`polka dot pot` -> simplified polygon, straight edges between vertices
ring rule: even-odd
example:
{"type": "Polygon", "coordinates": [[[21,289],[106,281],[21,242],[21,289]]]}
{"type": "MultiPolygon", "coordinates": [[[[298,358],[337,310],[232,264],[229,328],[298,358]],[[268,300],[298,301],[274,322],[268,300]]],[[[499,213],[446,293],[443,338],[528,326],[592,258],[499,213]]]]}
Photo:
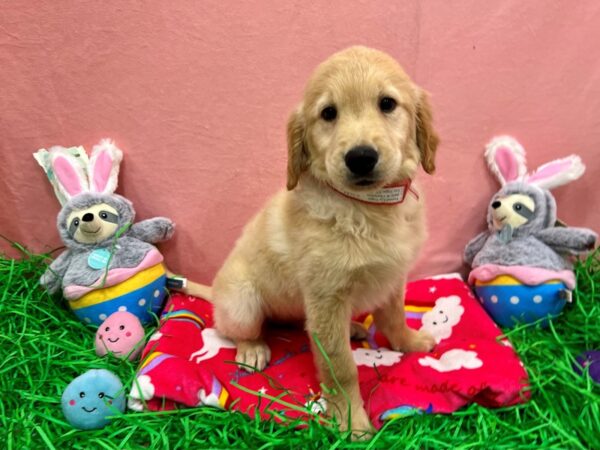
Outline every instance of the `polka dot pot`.
{"type": "Polygon", "coordinates": [[[568,289],[562,281],[554,280],[538,285],[525,285],[515,278],[507,275],[502,275],[490,281],[484,282],[476,280],[475,285],[475,291],[483,306],[496,323],[503,327],[512,327],[518,324],[531,323],[543,319],[540,323],[545,328],[548,324],[548,320],[559,315],[566,304],[568,289]]]}
{"type": "Polygon", "coordinates": [[[94,290],[79,299],[69,301],[70,307],[80,320],[86,323],[98,326],[112,314],[116,312],[127,312],[137,316],[143,325],[153,322],[154,318],[153,314],[158,314],[162,307],[166,294],[166,273],[162,263],[139,272],[132,277],[118,284],[108,287],[94,290]]]}

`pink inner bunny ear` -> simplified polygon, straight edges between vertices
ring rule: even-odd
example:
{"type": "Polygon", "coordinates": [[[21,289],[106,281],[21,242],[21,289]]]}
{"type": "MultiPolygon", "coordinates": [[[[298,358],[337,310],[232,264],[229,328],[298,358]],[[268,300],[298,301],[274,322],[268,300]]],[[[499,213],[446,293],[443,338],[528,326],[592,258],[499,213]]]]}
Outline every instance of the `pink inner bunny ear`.
{"type": "Polygon", "coordinates": [[[489,167],[492,172],[498,179],[501,185],[520,179],[525,175],[526,171],[525,151],[518,141],[509,136],[500,136],[492,139],[486,146],[485,157],[489,167]]]}
{"type": "Polygon", "coordinates": [[[53,170],[56,178],[59,182],[64,192],[68,197],[72,197],[81,193],[86,190],[86,186],[83,185],[83,181],[81,175],[73,165],[73,162],[69,160],[66,156],[58,156],[53,159],[52,164],[53,170]]]}
{"type": "Polygon", "coordinates": [[[91,190],[98,193],[109,194],[113,193],[117,187],[119,167],[122,157],[122,152],[109,140],[104,140],[93,148],[90,163],[90,178],[91,190]]]}
{"type": "Polygon", "coordinates": [[[546,164],[542,166],[535,171],[532,175],[528,177],[528,181],[531,183],[557,175],[567,169],[571,166],[571,161],[560,160],[552,164],[546,164]]]}
{"type": "Polygon", "coordinates": [[[112,167],[113,159],[105,152],[103,152],[98,155],[94,165],[94,169],[92,181],[92,189],[96,192],[103,192],[107,186],[109,179],[112,167]]]}
{"type": "Polygon", "coordinates": [[[546,189],[551,189],[568,183],[579,178],[585,172],[585,167],[580,158],[574,154],[568,157],[552,161],[541,166],[533,173],[527,177],[526,181],[530,183],[546,189]]]}
{"type": "Polygon", "coordinates": [[[494,159],[502,175],[506,182],[513,181],[519,177],[519,173],[518,164],[515,157],[509,149],[505,147],[497,149],[494,159]]]}

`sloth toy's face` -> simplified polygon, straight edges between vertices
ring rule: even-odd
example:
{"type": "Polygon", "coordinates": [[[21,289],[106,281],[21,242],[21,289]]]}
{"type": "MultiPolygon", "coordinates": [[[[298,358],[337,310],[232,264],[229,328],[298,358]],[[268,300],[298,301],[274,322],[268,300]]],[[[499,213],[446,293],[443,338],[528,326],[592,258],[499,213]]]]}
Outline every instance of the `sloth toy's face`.
{"type": "Polygon", "coordinates": [[[492,220],[495,229],[499,230],[508,225],[515,229],[527,223],[530,219],[534,217],[535,211],[535,202],[530,196],[522,194],[514,194],[495,198],[490,205],[492,214],[492,220]]]}
{"type": "Polygon", "coordinates": [[[113,235],[118,230],[119,216],[117,210],[111,206],[105,203],[100,203],[84,209],[72,211],[67,218],[67,226],[69,234],[75,241],[84,244],[95,244],[103,241],[113,235]]]}

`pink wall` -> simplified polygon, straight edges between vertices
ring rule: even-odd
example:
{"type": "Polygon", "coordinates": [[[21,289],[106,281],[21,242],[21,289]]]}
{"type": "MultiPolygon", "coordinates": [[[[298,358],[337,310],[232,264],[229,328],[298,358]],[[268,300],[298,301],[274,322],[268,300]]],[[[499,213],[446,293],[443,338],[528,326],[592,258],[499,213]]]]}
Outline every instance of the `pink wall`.
{"type": "Polygon", "coordinates": [[[509,1],[499,2],[463,1],[286,1],[230,2],[206,0],[185,2],[114,2],[28,2],[0,7],[0,232],[39,251],[60,245],[53,222],[59,207],[42,172],[31,156],[33,151],[53,144],[90,146],[102,137],[113,137],[125,152],[119,191],[133,201],[140,219],[158,215],[170,216],[178,225],[176,237],[162,248],[171,267],[209,283],[246,221],[271,193],[284,185],[286,152],[284,132],[286,117],[299,99],[305,81],[316,64],[336,50],[359,42],[394,54],[416,81],[431,91],[437,127],[443,142],[439,152],[438,175],[423,178],[428,196],[431,238],[413,276],[458,269],[463,245],[483,227],[484,207],[496,186],[483,164],[482,145],[496,133],[514,133],[528,149],[532,166],[577,151],[589,167],[583,179],[556,191],[560,216],[570,224],[600,228],[598,181],[600,174],[600,3],[593,1],[509,1]]]}

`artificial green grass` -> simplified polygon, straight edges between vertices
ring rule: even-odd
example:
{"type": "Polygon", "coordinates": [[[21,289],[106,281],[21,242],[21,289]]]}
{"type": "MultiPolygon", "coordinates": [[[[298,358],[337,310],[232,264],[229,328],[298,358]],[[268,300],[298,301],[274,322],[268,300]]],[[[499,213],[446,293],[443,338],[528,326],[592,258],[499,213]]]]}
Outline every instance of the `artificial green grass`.
{"type": "Polygon", "coordinates": [[[587,376],[579,376],[571,369],[574,358],[585,350],[600,348],[600,252],[596,253],[577,265],[578,290],[573,304],[546,330],[525,326],[506,333],[523,360],[531,378],[531,402],[519,406],[493,410],[473,405],[452,415],[420,415],[391,421],[369,441],[352,443],[346,435],[313,422],[303,429],[252,420],[239,413],[231,413],[207,407],[163,413],[127,413],[102,430],[76,431],[66,423],[61,413],[60,400],[63,389],[76,376],[91,368],[106,368],[118,374],[126,385],[130,386],[136,367],[127,361],[95,357],[93,346],[94,332],[78,321],[62,302],[50,297],[39,288],[37,281],[45,268],[44,255],[29,255],[23,248],[24,256],[18,260],[0,258],[0,449],[114,449],[250,448],[255,449],[279,448],[288,449],[365,448],[513,449],[517,448],[600,449],[600,387],[587,376]]]}

